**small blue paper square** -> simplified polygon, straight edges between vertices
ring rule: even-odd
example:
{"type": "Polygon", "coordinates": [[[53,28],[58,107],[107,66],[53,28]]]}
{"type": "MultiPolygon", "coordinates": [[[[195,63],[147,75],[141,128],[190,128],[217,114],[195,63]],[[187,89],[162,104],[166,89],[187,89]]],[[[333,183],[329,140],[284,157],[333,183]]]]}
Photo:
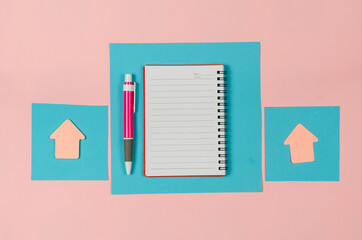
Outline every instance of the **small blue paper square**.
{"type": "MultiPolygon", "coordinates": [[[[339,135],[340,129],[340,111],[339,107],[265,107],[265,174],[266,181],[339,181],[339,145],[340,139],[339,135]],[[294,149],[289,145],[284,144],[285,141],[298,124],[302,124],[304,130],[311,133],[315,136],[317,141],[313,143],[314,161],[297,163],[292,163],[291,158],[291,154],[294,149]]],[[[300,141],[296,143],[300,144],[300,141]]]]}
{"type": "Polygon", "coordinates": [[[31,180],[108,180],[108,106],[87,106],[73,105],[51,104],[38,104],[34,103],[32,106],[32,169],[31,180]],[[80,139],[79,144],[79,158],[75,159],[60,159],[55,157],[55,149],[56,139],[50,139],[50,135],[61,125],[68,119],[82,132],[86,139],[80,139]]]}

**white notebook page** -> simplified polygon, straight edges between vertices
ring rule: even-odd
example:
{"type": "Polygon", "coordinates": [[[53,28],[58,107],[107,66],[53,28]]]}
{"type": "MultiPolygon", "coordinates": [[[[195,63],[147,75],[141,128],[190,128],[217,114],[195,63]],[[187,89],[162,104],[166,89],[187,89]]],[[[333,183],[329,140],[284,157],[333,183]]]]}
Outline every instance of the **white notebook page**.
{"type": "Polygon", "coordinates": [[[208,176],[225,175],[225,170],[219,167],[225,167],[219,162],[226,159],[219,156],[221,148],[225,149],[225,145],[219,143],[224,140],[218,137],[225,134],[217,129],[221,127],[218,123],[225,120],[217,118],[224,112],[218,112],[218,103],[224,102],[217,97],[225,95],[218,92],[219,88],[217,77],[224,77],[217,71],[224,71],[224,65],[148,65],[144,67],[145,113],[145,176],[208,176]]]}

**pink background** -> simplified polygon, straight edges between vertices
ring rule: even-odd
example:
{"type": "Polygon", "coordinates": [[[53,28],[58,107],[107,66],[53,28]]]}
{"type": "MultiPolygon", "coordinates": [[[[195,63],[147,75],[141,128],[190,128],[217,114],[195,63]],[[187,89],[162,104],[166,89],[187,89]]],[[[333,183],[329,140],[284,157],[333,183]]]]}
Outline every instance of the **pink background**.
{"type": "Polygon", "coordinates": [[[166,1],[134,0],[81,1],[67,0],[58,1],[50,0],[34,1],[0,0],[0,105],[1,109],[0,182],[0,239],[208,239],[362,239],[362,178],[361,137],[362,69],[362,2],[358,0],[305,0],[301,1],[287,0],[226,0],[222,1],[200,0],[166,1]],[[31,102],[109,105],[109,42],[216,42],[221,41],[261,41],[261,60],[262,106],[341,105],[341,145],[340,182],[264,182],[264,193],[197,194],[139,195],[111,196],[110,191],[110,181],[31,181],[31,102]]]}

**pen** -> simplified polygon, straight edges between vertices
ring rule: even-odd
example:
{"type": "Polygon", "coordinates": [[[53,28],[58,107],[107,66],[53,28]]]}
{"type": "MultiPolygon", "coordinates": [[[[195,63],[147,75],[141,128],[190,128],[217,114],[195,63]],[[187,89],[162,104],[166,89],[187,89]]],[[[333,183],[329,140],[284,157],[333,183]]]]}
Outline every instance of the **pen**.
{"type": "Polygon", "coordinates": [[[132,160],[133,138],[133,114],[135,111],[135,83],[132,82],[132,74],[125,74],[125,81],[123,86],[124,98],[124,148],[125,160],[125,164],[127,175],[130,175],[132,166],[132,160]]]}

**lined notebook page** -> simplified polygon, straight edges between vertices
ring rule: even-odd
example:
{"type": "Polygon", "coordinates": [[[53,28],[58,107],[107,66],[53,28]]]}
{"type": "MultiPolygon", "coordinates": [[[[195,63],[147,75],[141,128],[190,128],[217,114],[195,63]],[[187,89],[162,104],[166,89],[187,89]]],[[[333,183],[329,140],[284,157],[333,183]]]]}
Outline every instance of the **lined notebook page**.
{"type": "Polygon", "coordinates": [[[220,127],[219,122],[224,120],[217,118],[224,113],[218,111],[219,97],[225,94],[219,93],[218,78],[224,76],[217,71],[224,71],[224,65],[146,65],[144,69],[145,111],[145,176],[208,176],[225,175],[225,171],[219,161],[226,160],[219,156],[221,148],[226,148],[220,142],[219,134],[225,134],[218,131],[220,127]]]}

